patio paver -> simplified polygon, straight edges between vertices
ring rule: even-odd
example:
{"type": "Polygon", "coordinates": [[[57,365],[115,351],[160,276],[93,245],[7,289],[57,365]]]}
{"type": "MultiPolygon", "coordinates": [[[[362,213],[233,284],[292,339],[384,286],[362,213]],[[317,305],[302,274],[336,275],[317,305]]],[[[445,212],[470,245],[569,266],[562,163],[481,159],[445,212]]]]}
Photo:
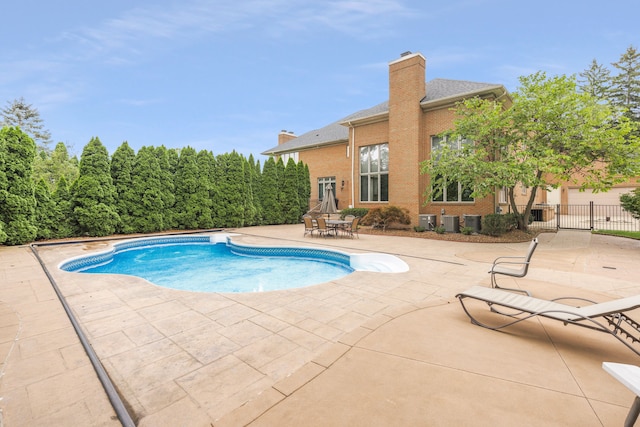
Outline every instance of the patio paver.
{"type": "MultiPolygon", "coordinates": [[[[164,289],[134,278],[66,273],[54,268],[61,260],[107,246],[103,243],[85,243],[56,247],[41,247],[39,251],[139,426],[315,425],[615,425],[622,424],[633,396],[600,368],[603,361],[638,364],[637,356],[606,335],[538,320],[523,323],[502,334],[471,325],[453,295],[475,284],[489,285],[488,267],[495,256],[521,253],[528,244],[468,244],[361,234],[359,240],[303,238],[303,225],[239,228],[237,240],[250,244],[324,246],[349,252],[380,251],[396,254],[410,265],[410,272],[395,274],[355,273],[334,282],[304,288],[258,294],[203,294],[164,289]]],[[[51,286],[28,247],[0,248],[0,355],[3,360],[0,384],[2,427],[29,425],[120,425],[51,286]]],[[[639,294],[640,242],[563,230],[557,234],[542,234],[528,277],[512,281],[544,298],[577,293],[603,299],[639,294]]]]}

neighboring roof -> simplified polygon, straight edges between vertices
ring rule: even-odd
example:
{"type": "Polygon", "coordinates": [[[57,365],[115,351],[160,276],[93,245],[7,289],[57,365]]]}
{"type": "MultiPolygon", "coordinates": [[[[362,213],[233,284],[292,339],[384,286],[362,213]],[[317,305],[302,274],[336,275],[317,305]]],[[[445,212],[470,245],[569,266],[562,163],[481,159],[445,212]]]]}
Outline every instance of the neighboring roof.
{"type": "MultiPolygon", "coordinates": [[[[339,143],[348,142],[348,123],[386,116],[389,109],[387,100],[368,109],[364,109],[345,117],[322,128],[310,131],[277,146],[263,152],[262,155],[273,155],[296,151],[303,149],[339,143]]],[[[506,93],[506,89],[501,85],[457,80],[435,79],[426,83],[426,95],[421,101],[421,107],[427,108],[453,102],[457,99],[495,91],[499,96],[506,93]]]]}

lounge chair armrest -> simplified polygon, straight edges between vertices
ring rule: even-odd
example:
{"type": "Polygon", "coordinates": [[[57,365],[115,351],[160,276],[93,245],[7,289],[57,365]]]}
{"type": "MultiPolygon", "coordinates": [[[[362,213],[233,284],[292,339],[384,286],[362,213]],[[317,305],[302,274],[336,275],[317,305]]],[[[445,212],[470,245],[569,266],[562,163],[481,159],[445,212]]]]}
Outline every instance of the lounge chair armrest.
{"type": "Polygon", "coordinates": [[[526,257],[522,256],[502,256],[497,258],[492,262],[494,263],[505,262],[501,260],[510,259],[517,259],[526,260],[526,257]]]}
{"type": "Polygon", "coordinates": [[[498,262],[493,264],[490,271],[488,272],[494,272],[494,270],[497,266],[506,265],[519,265],[517,266],[527,265],[531,262],[524,260],[520,261],[504,261],[498,262]]]}
{"type": "Polygon", "coordinates": [[[597,302],[595,301],[584,298],[578,297],[562,297],[558,298],[549,300],[554,302],[561,301],[578,301],[587,302],[591,304],[597,304],[597,302]]]}

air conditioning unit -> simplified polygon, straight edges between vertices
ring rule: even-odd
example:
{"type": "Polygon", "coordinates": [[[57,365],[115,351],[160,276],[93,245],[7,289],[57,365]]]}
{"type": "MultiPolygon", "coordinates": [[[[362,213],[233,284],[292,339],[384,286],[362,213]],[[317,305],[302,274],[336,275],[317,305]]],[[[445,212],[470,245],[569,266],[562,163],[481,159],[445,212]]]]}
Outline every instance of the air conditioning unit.
{"type": "Polygon", "coordinates": [[[454,233],[458,233],[459,231],[459,216],[449,215],[443,215],[442,218],[444,227],[446,232],[454,233]]]}
{"type": "Polygon", "coordinates": [[[436,220],[436,215],[432,214],[422,214],[420,215],[419,216],[419,226],[429,231],[433,231],[437,225],[436,220]]]}

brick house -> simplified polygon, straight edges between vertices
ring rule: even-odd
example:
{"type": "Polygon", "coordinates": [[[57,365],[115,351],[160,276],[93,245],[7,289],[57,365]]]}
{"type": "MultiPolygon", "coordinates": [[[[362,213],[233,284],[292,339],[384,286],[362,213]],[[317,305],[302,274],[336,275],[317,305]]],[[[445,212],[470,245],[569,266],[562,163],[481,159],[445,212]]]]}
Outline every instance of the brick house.
{"type": "Polygon", "coordinates": [[[409,209],[413,225],[419,225],[426,214],[436,215],[436,224],[443,223],[442,215],[458,216],[461,223],[465,215],[484,215],[495,212],[501,203],[500,192],[493,196],[473,200],[460,188],[450,187],[440,200],[425,202],[424,190],[430,185],[429,177],[420,173],[420,163],[429,157],[432,147],[442,142],[437,135],[453,126],[454,112],[450,110],[457,102],[470,97],[480,97],[510,102],[509,94],[503,85],[454,80],[438,79],[425,82],[426,59],[420,54],[407,52],[398,59],[389,63],[389,100],[369,108],[354,113],[324,127],[297,136],[284,130],[279,134],[277,146],[261,154],[282,157],[285,162],[291,157],[308,165],[312,184],[311,208],[320,203],[325,186],[331,184],[339,201],[339,209],[350,207],[364,207],[369,208],[391,205],[409,209]]]}

